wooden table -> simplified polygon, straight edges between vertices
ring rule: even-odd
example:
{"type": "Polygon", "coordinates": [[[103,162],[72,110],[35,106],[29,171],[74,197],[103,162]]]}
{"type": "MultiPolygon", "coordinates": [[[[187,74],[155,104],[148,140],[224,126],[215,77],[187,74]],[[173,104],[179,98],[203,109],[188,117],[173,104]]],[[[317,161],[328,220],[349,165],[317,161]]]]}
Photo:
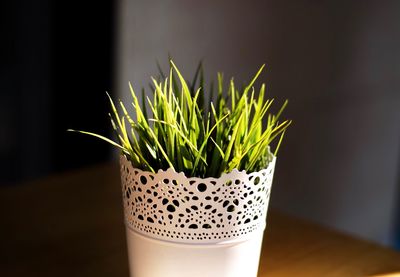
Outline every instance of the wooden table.
{"type": "MultiPolygon", "coordinates": [[[[65,276],[71,277],[96,276],[128,277],[128,268],[118,170],[117,165],[102,165],[74,172],[62,174],[19,186],[0,188],[0,276],[28,277],[65,276]]],[[[284,215],[273,210],[269,212],[267,228],[260,265],[259,276],[376,276],[392,276],[385,274],[400,273],[400,253],[329,230],[318,225],[284,215]]]]}

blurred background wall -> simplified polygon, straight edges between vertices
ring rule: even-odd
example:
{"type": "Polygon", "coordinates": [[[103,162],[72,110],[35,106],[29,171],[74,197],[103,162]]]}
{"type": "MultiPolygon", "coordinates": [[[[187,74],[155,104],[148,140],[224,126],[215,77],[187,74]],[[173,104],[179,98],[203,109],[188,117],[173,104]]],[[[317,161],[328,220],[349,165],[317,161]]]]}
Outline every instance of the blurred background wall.
{"type": "Polygon", "coordinates": [[[191,77],[199,60],[203,59],[207,77],[214,78],[217,71],[223,71],[227,78],[234,76],[237,82],[248,80],[263,62],[267,64],[267,69],[260,79],[267,82],[270,96],[282,101],[287,98],[291,101],[284,115],[294,120],[280,151],[271,202],[273,207],[382,244],[394,246],[400,235],[400,58],[400,1],[330,1],[297,0],[265,1],[185,1],[181,0],[149,1],[130,0],[70,3],[42,0],[0,1],[0,185],[19,184],[23,181],[110,160],[110,147],[102,142],[65,131],[69,128],[83,129],[108,135],[109,131],[106,90],[123,99],[129,99],[127,83],[131,80],[137,89],[148,86],[150,75],[157,75],[156,59],[166,69],[169,52],[187,77],[191,77]]]}
{"type": "Polygon", "coordinates": [[[157,75],[156,59],[166,68],[168,52],[172,55],[179,67],[191,77],[199,60],[203,59],[208,76],[214,78],[215,71],[223,71],[228,78],[235,76],[236,81],[248,80],[263,62],[267,64],[267,71],[262,77],[268,84],[270,97],[280,100],[288,98],[290,102],[285,115],[294,120],[279,155],[271,205],[276,208],[387,245],[393,245],[396,234],[395,222],[400,219],[399,209],[396,205],[400,192],[399,166],[400,158],[400,1],[219,1],[137,1],[121,0],[118,19],[119,40],[116,53],[118,73],[116,77],[117,91],[122,98],[129,99],[127,84],[130,79],[137,88],[148,87],[149,75],[157,75]]]}
{"type": "Polygon", "coordinates": [[[111,89],[113,76],[114,14],[114,3],[110,0],[101,1],[95,5],[83,1],[78,4],[47,0],[13,0],[0,2],[0,185],[12,184],[25,180],[42,177],[51,173],[80,167],[107,160],[109,156],[109,147],[101,142],[92,140],[65,131],[69,128],[93,130],[107,134],[108,130],[107,105],[105,91],[111,89]]]}

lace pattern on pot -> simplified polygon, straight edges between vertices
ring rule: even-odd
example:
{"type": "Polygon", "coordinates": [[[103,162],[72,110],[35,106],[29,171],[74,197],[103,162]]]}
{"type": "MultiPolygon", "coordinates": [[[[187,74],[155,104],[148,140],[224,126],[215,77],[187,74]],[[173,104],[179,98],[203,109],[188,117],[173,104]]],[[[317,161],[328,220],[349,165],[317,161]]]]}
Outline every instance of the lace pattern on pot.
{"type": "Polygon", "coordinates": [[[193,243],[214,243],[243,238],[255,231],[264,230],[275,162],[275,157],[267,168],[258,172],[251,173],[235,170],[218,178],[188,178],[182,173],[178,173],[171,169],[164,171],[160,170],[156,173],[146,172],[132,167],[131,163],[122,155],[120,161],[125,219],[127,226],[138,232],[151,237],[172,242],[193,243]]]}

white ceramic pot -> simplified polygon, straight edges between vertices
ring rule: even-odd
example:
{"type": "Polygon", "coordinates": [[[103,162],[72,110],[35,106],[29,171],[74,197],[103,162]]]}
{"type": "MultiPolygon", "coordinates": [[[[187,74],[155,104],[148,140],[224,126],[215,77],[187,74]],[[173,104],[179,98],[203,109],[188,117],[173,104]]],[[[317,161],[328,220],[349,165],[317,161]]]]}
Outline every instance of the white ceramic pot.
{"type": "Polygon", "coordinates": [[[275,156],[267,168],[258,172],[250,173],[234,170],[217,178],[188,178],[182,173],[178,173],[170,169],[155,173],[145,172],[132,167],[131,163],[121,155],[121,174],[126,230],[131,277],[225,277],[253,277],[257,276],[260,253],[275,163],[275,156]]]}

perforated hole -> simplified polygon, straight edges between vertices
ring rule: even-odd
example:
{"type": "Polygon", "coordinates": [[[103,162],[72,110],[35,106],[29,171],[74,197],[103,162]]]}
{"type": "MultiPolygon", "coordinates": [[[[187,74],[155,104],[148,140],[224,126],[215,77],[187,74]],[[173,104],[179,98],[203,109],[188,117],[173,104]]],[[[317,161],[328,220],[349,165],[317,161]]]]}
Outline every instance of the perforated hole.
{"type": "Polygon", "coordinates": [[[199,183],[201,184],[198,184],[197,188],[199,192],[205,192],[207,189],[207,185],[203,183],[199,183]]]}
{"type": "Polygon", "coordinates": [[[171,205],[168,205],[167,208],[168,211],[171,212],[175,212],[176,208],[175,210],[175,206],[171,205]]]}
{"type": "Polygon", "coordinates": [[[147,184],[147,178],[145,176],[141,176],[140,178],[140,182],[144,185],[147,184]]]}

